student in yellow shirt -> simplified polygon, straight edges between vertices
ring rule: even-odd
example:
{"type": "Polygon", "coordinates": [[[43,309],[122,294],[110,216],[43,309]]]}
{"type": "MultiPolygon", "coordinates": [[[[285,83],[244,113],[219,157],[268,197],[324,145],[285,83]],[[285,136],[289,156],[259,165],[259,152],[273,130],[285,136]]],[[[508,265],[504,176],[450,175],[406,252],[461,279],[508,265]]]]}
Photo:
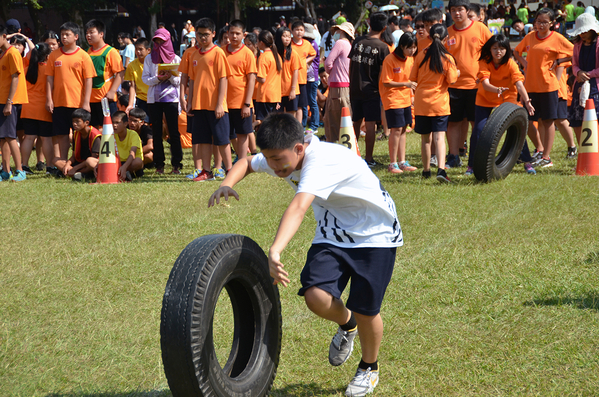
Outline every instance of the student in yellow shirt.
{"type": "Polygon", "coordinates": [[[112,114],[112,121],[115,134],[115,141],[121,163],[118,173],[120,181],[131,181],[134,176],[143,176],[143,160],[142,145],[140,137],[135,131],[128,129],[128,117],[126,113],[122,111],[118,111],[112,114]]]}
{"type": "Polygon", "coordinates": [[[147,101],[148,85],[143,82],[142,77],[144,63],[146,56],[150,54],[151,50],[150,41],[146,38],[139,38],[135,44],[135,51],[136,59],[129,63],[125,72],[124,80],[131,82],[129,93],[129,103],[126,110],[128,112],[135,107],[138,107],[148,113],[147,101]]]}

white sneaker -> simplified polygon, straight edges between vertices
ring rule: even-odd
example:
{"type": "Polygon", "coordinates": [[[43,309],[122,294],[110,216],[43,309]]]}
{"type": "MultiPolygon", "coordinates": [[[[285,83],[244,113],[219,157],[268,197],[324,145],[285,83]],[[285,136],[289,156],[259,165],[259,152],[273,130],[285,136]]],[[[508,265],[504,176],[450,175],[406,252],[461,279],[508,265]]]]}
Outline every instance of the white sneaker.
{"type": "Polygon", "coordinates": [[[430,166],[432,167],[436,167],[438,166],[438,162],[436,156],[437,155],[432,155],[430,161],[430,166]]]}
{"type": "Polygon", "coordinates": [[[374,389],[377,385],[379,380],[379,370],[373,371],[369,368],[365,370],[358,368],[356,373],[354,377],[348,386],[345,395],[349,397],[355,397],[364,396],[367,394],[372,393],[374,389]]]}
{"type": "Polygon", "coordinates": [[[357,334],[357,327],[352,331],[344,331],[339,327],[330,344],[329,353],[329,360],[330,364],[334,366],[338,366],[342,364],[347,361],[351,354],[353,350],[354,339],[357,334]]]}

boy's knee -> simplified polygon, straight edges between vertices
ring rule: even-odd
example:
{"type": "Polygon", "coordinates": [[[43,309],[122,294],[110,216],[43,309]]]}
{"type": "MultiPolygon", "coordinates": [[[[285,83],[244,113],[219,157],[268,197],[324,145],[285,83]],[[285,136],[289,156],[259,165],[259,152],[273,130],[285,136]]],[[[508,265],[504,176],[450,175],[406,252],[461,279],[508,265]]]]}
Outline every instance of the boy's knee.
{"type": "Polygon", "coordinates": [[[328,292],[321,289],[317,287],[311,287],[304,292],[304,296],[306,303],[309,307],[317,306],[321,306],[330,302],[334,297],[328,292]]]}

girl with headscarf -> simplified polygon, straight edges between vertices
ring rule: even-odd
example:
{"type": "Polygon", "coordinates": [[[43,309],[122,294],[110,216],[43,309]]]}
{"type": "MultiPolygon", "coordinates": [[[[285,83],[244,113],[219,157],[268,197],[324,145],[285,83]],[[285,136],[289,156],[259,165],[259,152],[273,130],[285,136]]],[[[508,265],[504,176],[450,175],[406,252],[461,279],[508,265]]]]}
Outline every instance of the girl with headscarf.
{"type": "Polygon", "coordinates": [[[153,39],[153,48],[151,54],[145,58],[142,79],[149,87],[147,97],[148,109],[154,137],[154,161],[157,174],[163,174],[165,158],[162,137],[162,126],[163,114],[166,121],[170,139],[172,173],[177,175],[181,173],[183,155],[178,127],[180,77],[174,75],[169,71],[158,71],[160,64],[180,64],[180,59],[174,52],[170,34],[167,29],[161,28],[155,31],[153,39]]]}

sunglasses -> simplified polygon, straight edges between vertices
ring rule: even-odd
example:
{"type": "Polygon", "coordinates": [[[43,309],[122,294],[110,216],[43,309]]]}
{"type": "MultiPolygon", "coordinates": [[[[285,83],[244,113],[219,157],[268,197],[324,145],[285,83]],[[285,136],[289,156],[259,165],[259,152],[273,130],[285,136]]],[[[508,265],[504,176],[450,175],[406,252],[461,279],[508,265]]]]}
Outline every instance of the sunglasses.
{"type": "Polygon", "coordinates": [[[425,25],[423,24],[416,24],[415,27],[415,29],[424,29],[425,27],[425,25]]]}

